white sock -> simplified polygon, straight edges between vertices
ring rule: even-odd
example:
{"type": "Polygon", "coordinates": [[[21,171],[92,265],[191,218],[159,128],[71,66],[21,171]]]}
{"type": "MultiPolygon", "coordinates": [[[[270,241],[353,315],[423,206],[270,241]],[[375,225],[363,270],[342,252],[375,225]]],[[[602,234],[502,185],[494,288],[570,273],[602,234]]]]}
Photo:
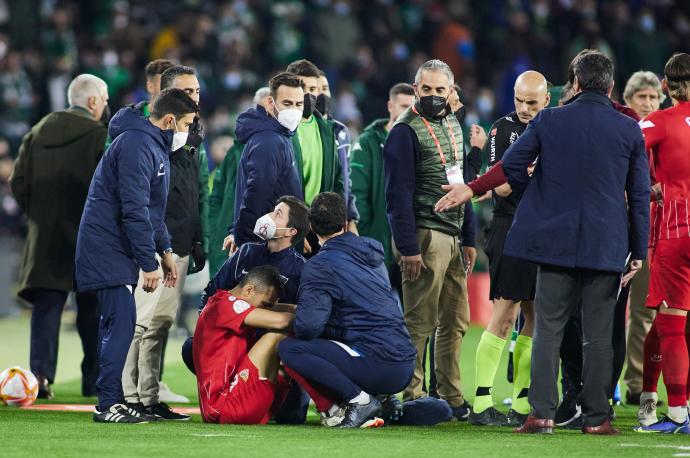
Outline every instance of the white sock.
{"type": "Polygon", "coordinates": [[[658,394],[655,392],[642,392],[640,398],[640,404],[642,404],[649,400],[653,400],[658,403],[658,394]]]}
{"type": "Polygon", "coordinates": [[[677,423],[684,423],[687,419],[688,412],[686,406],[670,407],[669,405],[668,410],[668,417],[672,420],[677,423]]]}
{"type": "Polygon", "coordinates": [[[340,406],[337,404],[333,404],[326,412],[327,416],[331,417],[332,416],[336,414],[340,410],[340,406]]]}
{"type": "Polygon", "coordinates": [[[364,405],[368,404],[371,400],[370,396],[366,392],[362,391],[355,397],[353,398],[349,401],[350,405],[355,403],[360,405],[364,405]]]}

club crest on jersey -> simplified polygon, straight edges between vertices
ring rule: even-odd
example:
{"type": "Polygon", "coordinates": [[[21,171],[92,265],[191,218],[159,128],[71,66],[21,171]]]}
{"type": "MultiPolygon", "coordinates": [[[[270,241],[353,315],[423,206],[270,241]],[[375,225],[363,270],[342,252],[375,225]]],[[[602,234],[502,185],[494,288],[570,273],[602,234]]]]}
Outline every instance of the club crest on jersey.
{"type": "Polygon", "coordinates": [[[242,313],[247,310],[251,307],[250,304],[242,300],[236,300],[233,305],[233,310],[238,314],[242,313]]]}
{"type": "Polygon", "coordinates": [[[239,377],[244,381],[242,382],[247,382],[249,375],[249,371],[248,369],[244,369],[239,373],[239,377]]]}

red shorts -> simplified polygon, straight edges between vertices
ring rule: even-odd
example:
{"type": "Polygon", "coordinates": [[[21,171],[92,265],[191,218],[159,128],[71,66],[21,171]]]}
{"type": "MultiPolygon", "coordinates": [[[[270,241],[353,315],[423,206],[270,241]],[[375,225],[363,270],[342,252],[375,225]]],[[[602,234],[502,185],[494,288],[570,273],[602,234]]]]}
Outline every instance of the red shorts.
{"type": "Polygon", "coordinates": [[[664,300],[668,307],[683,310],[690,310],[690,238],[680,238],[682,239],[662,240],[658,241],[652,252],[650,267],[650,279],[649,290],[646,302],[646,306],[650,308],[658,308],[664,300]]]}
{"type": "Polygon", "coordinates": [[[275,384],[266,379],[260,379],[258,370],[246,355],[240,363],[228,390],[222,394],[214,404],[212,409],[218,412],[217,422],[223,424],[267,424],[274,412],[274,406],[280,406],[289,388],[289,384],[283,382],[275,384]]]}

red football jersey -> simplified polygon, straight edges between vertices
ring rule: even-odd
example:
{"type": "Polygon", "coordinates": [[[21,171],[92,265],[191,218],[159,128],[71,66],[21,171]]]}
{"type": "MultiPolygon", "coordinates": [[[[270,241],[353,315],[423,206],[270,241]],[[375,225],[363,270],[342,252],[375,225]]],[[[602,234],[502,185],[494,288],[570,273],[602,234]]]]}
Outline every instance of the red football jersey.
{"type": "Polygon", "coordinates": [[[232,295],[228,291],[218,290],[208,301],[200,316],[195,329],[193,344],[193,356],[197,379],[201,413],[207,421],[217,421],[220,412],[214,407],[221,396],[227,396],[239,365],[256,341],[255,330],[244,325],[244,319],[255,307],[243,300],[232,295]]]}
{"type": "Polygon", "coordinates": [[[652,241],[676,239],[690,237],[690,208],[688,202],[690,191],[690,102],[682,102],[673,107],[652,113],[640,122],[647,149],[653,162],[655,179],[661,186],[663,197],[663,205],[653,205],[651,217],[652,241]]]}

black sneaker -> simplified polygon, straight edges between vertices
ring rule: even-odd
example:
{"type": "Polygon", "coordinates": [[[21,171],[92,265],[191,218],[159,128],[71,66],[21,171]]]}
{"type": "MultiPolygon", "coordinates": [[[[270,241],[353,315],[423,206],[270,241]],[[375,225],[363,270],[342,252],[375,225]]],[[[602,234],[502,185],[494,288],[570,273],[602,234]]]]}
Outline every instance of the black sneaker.
{"type": "Polygon", "coordinates": [[[561,403],[558,407],[555,418],[555,424],[561,427],[565,426],[581,416],[581,408],[577,402],[580,393],[569,389],[565,394],[561,403]]]}
{"type": "Polygon", "coordinates": [[[170,407],[165,403],[160,403],[156,404],[146,407],[145,410],[149,415],[152,415],[164,420],[183,421],[188,421],[191,417],[188,415],[177,413],[170,409],[170,407]]]}
{"type": "Polygon", "coordinates": [[[459,421],[467,421],[469,417],[472,410],[472,406],[465,400],[461,406],[457,407],[452,407],[452,412],[454,417],[459,421]]]}
{"type": "Polygon", "coordinates": [[[134,412],[134,415],[139,416],[145,419],[150,422],[160,421],[162,419],[158,417],[149,413],[144,405],[140,402],[134,403],[126,402],[125,404],[127,408],[134,412]]]}
{"type": "Polygon", "coordinates": [[[529,414],[521,414],[512,409],[510,409],[507,416],[507,420],[504,426],[515,427],[521,427],[525,422],[529,414]]]}
{"type": "Polygon", "coordinates": [[[565,429],[572,430],[582,430],[583,426],[584,426],[583,417],[584,416],[580,415],[568,423],[561,427],[565,429]]]}
{"type": "Polygon", "coordinates": [[[47,378],[40,375],[36,377],[38,382],[38,391],[37,398],[40,399],[49,399],[47,400],[53,399],[54,395],[50,384],[47,378]]]}
{"type": "Polygon", "coordinates": [[[382,410],[382,405],[375,397],[371,397],[369,404],[364,404],[352,403],[347,405],[343,421],[337,426],[340,428],[361,428],[378,427],[383,426],[384,422],[379,416],[382,410]]]}
{"type": "Polygon", "coordinates": [[[401,401],[394,395],[389,395],[385,396],[380,396],[376,398],[381,402],[382,408],[381,413],[381,417],[387,426],[397,421],[402,417],[403,413],[403,405],[401,401]]]}
{"type": "Polygon", "coordinates": [[[101,423],[125,423],[134,424],[147,423],[150,421],[149,416],[143,417],[137,412],[123,404],[116,404],[107,409],[102,412],[97,409],[93,415],[93,421],[101,423]]]}
{"type": "Polygon", "coordinates": [[[501,426],[505,425],[507,421],[507,417],[492,406],[481,412],[477,413],[472,410],[468,417],[468,423],[475,426],[501,426]]]}

